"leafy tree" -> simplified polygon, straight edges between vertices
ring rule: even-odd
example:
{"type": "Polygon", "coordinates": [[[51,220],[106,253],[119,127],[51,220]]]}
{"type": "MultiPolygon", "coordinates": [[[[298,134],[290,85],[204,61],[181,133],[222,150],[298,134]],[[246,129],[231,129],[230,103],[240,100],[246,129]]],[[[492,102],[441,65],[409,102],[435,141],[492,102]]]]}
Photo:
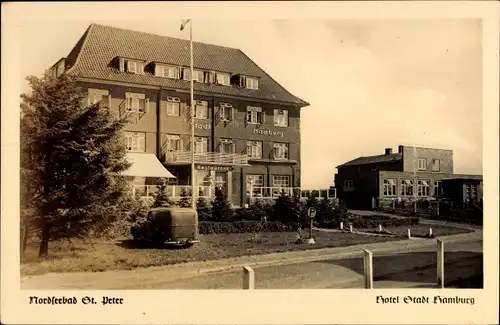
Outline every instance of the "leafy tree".
{"type": "Polygon", "coordinates": [[[155,208],[166,207],[171,207],[175,205],[175,202],[168,196],[167,189],[167,185],[165,180],[161,180],[157,186],[157,190],[155,195],[154,197],[154,201],[152,206],[155,208]]]}
{"type": "Polygon", "coordinates": [[[107,217],[107,207],[114,206],[126,188],[126,181],[116,179],[115,175],[130,167],[126,157],[126,149],[119,134],[125,123],[124,119],[116,119],[108,109],[101,108],[99,104],[88,107],[84,104],[85,95],[71,76],[63,75],[56,78],[47,73],[42,78],[28,77],[31,93],[21,95],[21,165],[22,209],[31,212],[26,215],[26,220],[34,231],[38,232],[40,239],[39,256],[47,256],[49,241],[61,237],[69,237],[85,235],[99,222],[104,224],[107,217]]]}
{"type": "Polygon", "coordinates": [[[271,209],[270,204],[265,201],[260,199],[257,199],[249,205],[248,210],[249,219],[252,220],[264,220],[264,219],[269,217],[270,215],[270,211],[271,209]]]}
{"type": "Polygon", "coordinates": [[[211,219],[212,215],[212,211],[209,203],[205,198],[201,197],[197,199],[197,209],[198,217],[200,221],[206,221],[211,219]]]}
{"type": "Polygon", "coordinates": [[[220,221],[225,221],[229,220],[232,216],[232,210],[229,202],[221,189],[217,188],[216,191],[214,200],[212,204],[212,216],[215,220],[220,221]]]}
{"type": "Polygon", "coordinates": [[[183,187],[181,190],[179,203],[179,207],[186,208],[191,208],[192,206],[191,199],[187,192],[183,187]]]}

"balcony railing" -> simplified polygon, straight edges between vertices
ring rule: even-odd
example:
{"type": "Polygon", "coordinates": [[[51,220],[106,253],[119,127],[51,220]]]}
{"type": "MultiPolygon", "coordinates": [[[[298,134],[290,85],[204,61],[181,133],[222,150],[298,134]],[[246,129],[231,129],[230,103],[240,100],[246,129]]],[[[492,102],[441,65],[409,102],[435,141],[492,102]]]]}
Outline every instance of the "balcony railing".
{"type": "MultiPolygon", "coordinates": [[[[195,153],[194,158],[195,163],[209,164],[218,165],[248,165],[248,156],[244,154],[240,154],[236,153],[230,154],[214,152],[207,152],[205,153],[195,153]]],[[[191,151],[171,151],[165,153],[165,159],[166,163],[182,163],[182,164],[191,162],[191,151]]]]}
{"type": "MultiPolygon", "coordinates": [[[[182,197],[182,193],[185,192],[185,197],[191,197],[191,185],[168,185],[166,188],[166,192],[169,198],[178,199],[182,197]]],[[[154,197],[158,189],[156,185],[135,185],[133,188],[133,193],[134,195],[138,194],[142,197],[154,197]]],[[[195,197],[210,198],[214,196],[212,187],[208,186],[195,186],[195,197]]]]}
{"type": "Polygon", "coordinates": [[[306,199],[310,197],[313,197],[317,199],[321,199],[325,198],[332,199],[336,198],[336,192],[334,189],[312,190],[305,190],[300,188],[294,187],[252,187],[248,194],[250,199],[275,199],[279,197],[282,193],[289,196],[293,196],[298,195],[302,199],[306,199]]]}

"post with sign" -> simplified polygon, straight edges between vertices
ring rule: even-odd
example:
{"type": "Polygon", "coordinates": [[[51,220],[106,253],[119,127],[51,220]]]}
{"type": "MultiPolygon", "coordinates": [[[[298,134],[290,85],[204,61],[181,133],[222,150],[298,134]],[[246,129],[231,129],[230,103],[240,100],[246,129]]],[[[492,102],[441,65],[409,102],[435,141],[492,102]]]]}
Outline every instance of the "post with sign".
{"type": "Polygon", "coordinates": [[[313,207],[309,207],[307,211],[307,214],[310,220],[309,235],[308,244],[315,244],[312,231],[313,225],[313,219],[315,218],[316,214],[316,209],[313,207]]]}

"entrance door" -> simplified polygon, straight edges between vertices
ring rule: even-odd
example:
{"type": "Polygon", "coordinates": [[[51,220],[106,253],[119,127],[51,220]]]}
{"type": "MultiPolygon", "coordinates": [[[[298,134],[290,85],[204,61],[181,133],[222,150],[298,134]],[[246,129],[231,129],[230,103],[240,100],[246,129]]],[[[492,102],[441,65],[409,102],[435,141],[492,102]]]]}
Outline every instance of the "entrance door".
{"type": "Polygon", "coordinates": [[[222,189],[225,198],[226,197],[227,199],[227,173],[225,172],[216,172],[215,175],[215,183],[216,189],[222,189]]]}

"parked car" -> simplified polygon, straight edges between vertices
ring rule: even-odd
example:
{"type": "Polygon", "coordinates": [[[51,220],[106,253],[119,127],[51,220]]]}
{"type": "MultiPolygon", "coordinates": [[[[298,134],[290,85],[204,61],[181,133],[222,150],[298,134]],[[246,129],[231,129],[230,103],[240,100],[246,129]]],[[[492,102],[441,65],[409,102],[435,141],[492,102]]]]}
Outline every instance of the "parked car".
{"type": "Polygon", "coordinates": [[[131,233],[135,241],[150,242],[156,244],[176,244],[190,247],[195,243],[199,242],[198,217],[196,210],[189,208],[156,208],[150,210],[145,221],[134,224],[131,228],[131,233]]]}

